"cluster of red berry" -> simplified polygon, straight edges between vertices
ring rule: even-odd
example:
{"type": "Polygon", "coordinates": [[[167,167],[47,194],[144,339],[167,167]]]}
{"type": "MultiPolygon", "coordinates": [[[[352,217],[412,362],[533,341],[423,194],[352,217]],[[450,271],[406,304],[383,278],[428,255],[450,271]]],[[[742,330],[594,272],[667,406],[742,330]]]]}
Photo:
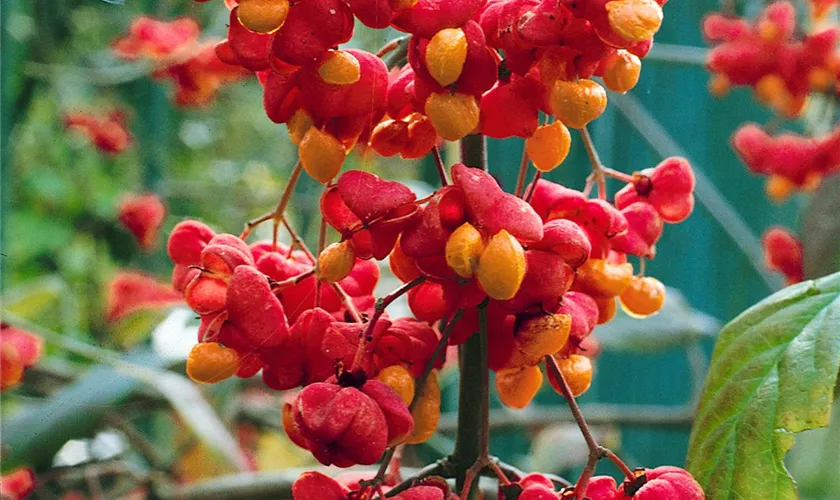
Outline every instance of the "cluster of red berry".
{"type": "Polygon", "coordinates": [[[456,140],[476,131],[492,137],[527,137],[528,152],[536,167],[547,172],[561,163],[568,153],[571,138],[567,127],[581,128],[604,112],[607,98],[604,87],[589,78],[600,75],[609,89],[624,93],[637,83],[642,62],[662,21],[662,0],[601,0],[592,2],[520,0],[481,1],[401,0],[323,0],[299,2],[284,0],[239,0],[231,12],[228,39],[216,47],[220,59],[256,72],[264,86],[264,109],[271,120],[288,125],[290,137],[299,147],[301,161],[309,174],[325,184],[338,173],[347,153],[358,144],[369,145],[381,155],[418,158],[429,152],[441,139],[456,140]],[[337,49],[353,35],[354,18],[373,28],[391,27],[412,34],[406,45],[408,64],[390,74],[380,58],[364,51],[337,49]],[[556,122],[539,126],[540,111],[558,118],[556,122]]]}
{"type": "Polygon", "coordinates": [[[708,68],[715,75],[711,83],[712,91],[722,95],[732,85],[745,85],[753,88],[757,100],[785,116],[798,116],[805,110],[811,91],[840,93],[840,55],[837,51],[836,46],[840,32],[837,28],[829,28],[802,36],[797,33],[796,10],[792,3],[782,0],[768,5],[752,24],[744,19],[715,14],[708,16],[703,23],[703,31],[708,40],[720,43],[709,53],[708,68]]]}
{"type": "MultiPolygon", "coordinates": [[[[289,188],[274,211],[248,224],[242,235],[218,234],[198,221],[182,221],[171,234],[167,250],[176,265],[171,282],[201,319],[199,341],[188,357],[187,374],[204,384],[261,373],[266,386],[279,390],[304,387],[283,409],[283,425],[290,438],[322,463],[342,466],[376,463],[388,447],[427,440],[435,431],[441,410],[437,373],[446,345],[461,345],[480,331],[486,334],[489,368],[496,372],[496,390],[506,406],[526,407],[543,384],[542,363],[546,363],[552,387],[571,400],[588,390],[592,377],[592,329],[611,320],[619,304],[632,316],[654,315],[663,305],[666,289],[657,279],[636,274],[628,258],[653,259],[665,223],[681,223],[694,209],[694,174],[685,159],[669,158],[653,168],[629,175],[599,166],[583,193],[536,177],[523,193],[507,194],[486,171],[456,163],[448,173],[439,161],[442,188],[420,200],[406,185],[356,170],[339,175],[347,153],[360,144],[384,156],[423,157],[442,140],[460,140],[471,134],[526,138],[526,155],[540,172],[550,171],[565,160],[572,140],[568,128],[583,129],[606,109],[606,90],[591,78],[599,75],[611,91],[625,92],[637,83],[641,64],[662,21],[662,1],[432,0],[240,0],[226,2],[231,9],[228,38],[215,48],[219,59],[255,72],[264,88],[264,108],[271,121],[285,123],[301,159],[288,184],[293,186],[302,170],[326,186],[319,202],[322,221],[340,233],[340,240],[311,253],[284,219],[289,188]],[[352,37],[355,18],[371,28],[392,27],[411,35],[387,45],[378,55],[337,47],[352,37]],[[377,301],[373,298],[379,260],[386,259],[403,286],[377,301]],[[275,242],[245,243],[254,223],[274,220],[275,242]],[[414,318],[388,319],[384,308],[405,293],[414,318]],[[603,184],[606,174],[627,183],[609,204],[603,184]],[[276,229],[283,222],[292,235],[291,246],[276,243],[276,229]],[[378,57],[394,50],[392,70],[378,57]],[[588,197],[594,182],[599,184],[599,200],[588,197]],[[540,112],[551,118],[540,126],[540,112]]],[[[388,487],[382,480],[345,482],[308,472],[295,483],[294,498],[370,498],[388,487]]],[[[392,493],[405,500],[455,499],[448,486],[434,481],[392,493]]],[[[647,479],[641,474],[638,484],[615,486],[602,499],[628,498],[643,490],[647,479]]],[[[649,480],[700,499],[702,492],[652,473],[649,480]]]]}
{"type": "Polygon", "coordinates": [[[156,194],[135,194],[131,193],[125,195],[118,205],[118,218],[120,222],[135,238],[140,248],[146,251],[152,250],[158,244],[158,234],[167,214],[167,210],[163,201],[156,194]]]}
{"type": "MultiPolygon", "coordinates": [[[[801,27],[797,25],[795,5],[787,1],[778,1],[765,7],[754,22],[712,13],[703,23],[704,34],[711,41],[720,43],[709,52],[708,67],[714,75],[711,84],[712,92],[718,95],[726,93],[732,84],[752,87],[757,100],[784,118],[797,117],[805,111],[814,92],[824,92],[830,99],[840,97],[840,52],[837,48],[840,37],[840,27],[819,28],[819,23],[814,23],[814,32],[803,35],[801,27]]],[[[811,191],[818,187],[824,178],[840,171],[840,126],[822,137],[810,137],[790,132],[773,135],[756,123],[747,123],[738,128],[732,137],[732,147],[751,172],[767,176],[765,187],[767,196],[779,204],[798,191],[811,191]]],[[[801,242],[789,231],[782,228],[770,228],[763,237],[766,264],[772,270],[780,272],[788,284],[803,280],[803,254],[801,242]]],[[[815,20],[822,19],[837,0],[813,0],[812,9],[815,20]]]]}
{"type": "Polygon", "coordinates": [[[24,500],[30,496],[35,490],[37,486],[36,478],[33,470],[29,468],[19,468],[0,476],[0,495],[3,499],[14,500],[24,500]]]}
{"type": "Polygon", "coordinates": [[[582,344],[596,325],[610,321],[619,302],[631,315],[644,316],[657,312],[665,299],[664,286],[655,278],[635,276],[627,254],[651,259],[664,224],[682,221],[693,211],[693,173],[686,160],[672,158],[649,170],[637,173],[616,196],[616,205],[541,179],[529,187],[531,202],[504,192],[487,172],[456,163],[451,170],[452,183],[419,201],[407,186],[360,171],[348,171],[323,192],[321,209],[324,220],[340,233],[341,241],[325,247],[316,260],[308,251],[265,242],[249,245],[230,233],[218,235],[198,221],[181,222],[171,234],[167,250],[176,264],[172,283],[201,318],[199,342],[190,355],[186,371],[197,382],[217,382],[233,375],[249,378],[261,370],[264,383],[277,390],[305,387],[283,411],[288,435],[323,463],[344,466],[375,463],[389,445],[427,440],[438,424],[440,395],[436,377],[424,370],[440,364],[435,352],[443,334],[433,327],[442,321],[448,344],[459,345],[479,330],[481,311],[486,312],[490,368],[497,372],[496,387],[503,403],[520,409],[528,404],[542,385],[541,363],[550,356],[577,397],[589,388],[593,367],[582,344]],[[417,319],[388,320],[372,296],[379,269],[371,260],[389,257],[393,273],[406,284],[400,289],[417,319]]]}
{"type": "MultiPolygon", "coordinates": [[[[585,498],[592,500],[701,500],[706,498],[701,488],[691,475],[682,469],[670,466],[664,466],[653,469],[638,469],[634,474],[634,478],[627,478],[620,485],[610,476],[600,476],[592,478],[585,492],[585,498]]],[[[556,494],[553,482],[549,478],[537,473],[526,475],[515,484],[522,490],[518,498],[522,500],[561,500],[574,498],[570,487],[556,494]]]]}
{"type": "Polygon", "coordinates": [[[831,133],[822,137],[807,137],[792,133],[784,133],[772,136],[757,124],[749,123],[740,127],[732,137],[732,145],[737,154],[751,171],[768,177],[766,185],[766,192],[773,201],[781,202],[798,190],[810,191],[818,187],[824,177],[840,171],[840,126],[831,133]]]}
{"type": "Polygon", "coordinates": [[[168,22],[142,16],[133,21],[128,34],[116,40],[112,46],[115,56],[127,60],[144,59],[154,63],[153,79],[171,80],[175,87],[175,102],[182,107],[198,106],[211,102],[222,85],[244,78],[249,73],[240,68],[226,64],[217,57],[215,49],[216,41],[199,42],[200,28],[196,21],[190,18],[181,18],[168,22]]]}
{"type": "MultiPolygon", "coordinates": [[[[632,477],[619,484],[610,476],[600,476],[592,478],[585,492],[585,499],[594,500],[701,500],[705,498],[703,491],[690,474],[677,467],[664,466],[653,469],[638,469],[632,477]]],[[[293,485],[294,500],[347,500],[359,498],[365,482],[352,474],[343,475],[334,479],[317,472],[307,472],[300,476],[293,485]]],[[[521,500],[569,500],[575,498],[573,487],[567,487],[558,492],[555,483],[547,476],[537,473],[531,473],[503,486],[498,498],[517,498],[521,500]]],[[[447,483],[436,478],[418,481],[414,486],[401,491],[392,497],[398,500],[457,500],[458,496],[451,492],[447,483]]],[[[393,487],[386,482],[380,487],[381,493],[388,493],[393,487]]]]}
{"type": "Polygon", "coordinates": [[[762,238],[762,244],[764,248],[764,256],[767,267],[782,274],[787,284],[793,284],[802,281],[804,277],[804,254],[802,244],[797,237],[788,230],[782,227],[773,227],[766,231],[762,238]]]}
{"type": "Polygon", "coordinates": [[[118,110],[113,110],[103,116],[84,111],[75,111],[66,113],[64,117],[64,127],[73,132],[77,132],[85,138],[100,151],[112,156],[117,156],[126,150],[133,142],[124,113],[118,110]]]}
{"type": "Polygon", "coordinates": [[[833,8],[835,8],[840,4],[840,0],[808,0],[811,8],[812,15],[815,21],[821,21],[826,18],[833,8]]]}
{"type": "Polygon", "coordinates": [[[17,328],[0,323],[0,391],[4,391],[15,387],[21,383],[25,370],[35,364],[41,356],[42,348],[42,341],[38,336],[17,328]]]}

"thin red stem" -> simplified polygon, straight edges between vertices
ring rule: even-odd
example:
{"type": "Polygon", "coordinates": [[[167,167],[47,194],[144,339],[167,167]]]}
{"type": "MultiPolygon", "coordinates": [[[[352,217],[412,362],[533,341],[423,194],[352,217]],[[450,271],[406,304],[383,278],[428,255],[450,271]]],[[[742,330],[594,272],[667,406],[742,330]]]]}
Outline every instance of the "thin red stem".
{"type": "Polygon", "coordinates": [[[575,496],[577,500],[583,499],[590,480],[594,473],[598,461],[605,456],[604,453],[606,449],[601,447],[594,438],[569,386],[554,357],[550,355],[546,355],[545,360],[547,369],[555,379],[584,438],[589,450],[589,455],[588,460],[575,486],[575,496]]]}
{"type": "Polygon", "coordinates": [[[272,233],[272,244],[274,249],[276,249],[277,243],[278,229],[282,218],[285,219],[284,213],[303,169],[302,162],[298,161],[293,169],[285,190],[274,211],[272,233]]]}
{"type": "Polygon", "coordinates": [[[440,150],[438,146],[434,146],[432,153],[433,158],[434,158],[437,170],[442,186],[447,186],[449,182],[447,175],[446,170],[441,154],[440,150]]]}
{"type": "Polygon", "coordinates": [[[420,396],[427,380],[448,343],[449,338],[455,326],[460,320],[463,313],[463,309],[458,309],[455,313],[442,332],[441,337],[420,377],[416,379],[415,388],[415,394],[409,407],[409,411],[413,410],[420,399],[420,396]]]}
{"type": "Polygon", "coordinates": [[[537,170],[523,198],[525,201],[530,203],[531,199],[532,199],[536,189],[537,182],[541,179],[542,173],[541,171],[537,170]]]}
{"type": "Polygon", "coordinates": [[[502,486],[507,486],[511,484],[511,482],[505,474],[494,460],[490,460],[487,465],[494,473],[497,477],[499,481],[502,486]]]}
{"type": "Polygon", "coordinates": [[[242,233],[240,235],[240,239],[246,239],[250,234],[254,228],[270,219],[274,221],[273,234],[273,243],[274,249],[276,249],[278,226],[281,219],[290,200],[295,187],[300,177],[302,170],[302,164],[299,160],[293,169],[285,189],[275,209],[255,219],[251,220],[246,223],[242,233]]]}
{"type": "Polygon", "coordinates": [[[602,447],[602,451],[603,455],[617,466],[628,479],[633,480],[637,478],[633,470],[629,468],[624,461],[619,458],[615,453],[608,449],[602,447]]]}
{"type": "Polygon", "coordinates": [[[275,294],[288,287],[293,286],[310,277],[315,274],[315,267],[298,275],[289,278],[282,281],[272,283],[271,290],[275,294]]]}
{"type": "MultiPolygon", "coordinates": [[[[319,231],[318,252],[319,257],[324,249],[326,242],[326,237],[327,227],[326,220],[322,215],[319,231]]],[[[322,291],[322,280],[318,279],[316,284],[315,295],[315,306],[317,309],[320,305],[322,291]]]]}
{"type": "Polygon", "coordinates": [[[601,169],[604,175],[627,183],[633,183],[634,180],[632,175],[622,172],[606,167],[601,166],[601,169]]]}
{"type": "MultiPolygon", "coordinates": [[[[341,287],[339,283],[331,283],[331,287],[335,290],[354,322],[359,323],[363,322],[361,315],[353,303],[352,299],[346,291],[341,287]]],[[[289,233],[293,244],[295,244],[305,253],[312,264],[316,265],[316,259],[305,243],[298,234],[291,226],[286,218],[282,216],[281,222],[289,233]]]]}
{"type": "Polygon", "coordinates": [[[395,50],[405,41],[404,38],[398,38],[393,40],[392,40],[383,46],[377,51],[375,55],[380,58],[395,50]]]}
{"type": "Polygon", "coordinates": [[[516,185],[514,195],[518,197],[522,197],[522,192],[524,188],[524,184],[528,168],[530,161],[526,149],[523,145],[523,148],[519,171],[516,185]]]}
{"type": "Polygon", "coordinates": [[[424,277],[419,277],[414,280],[403,285],[387,295],[379,299],[375,306],[374,313],[361,335],[359,344],[350,368],[351,372],[358,367],[365,353],[367,343],[373,339],[374,328],[388,306],[395,300],[407,292],[411,289],[425,281],[424,277]]]}

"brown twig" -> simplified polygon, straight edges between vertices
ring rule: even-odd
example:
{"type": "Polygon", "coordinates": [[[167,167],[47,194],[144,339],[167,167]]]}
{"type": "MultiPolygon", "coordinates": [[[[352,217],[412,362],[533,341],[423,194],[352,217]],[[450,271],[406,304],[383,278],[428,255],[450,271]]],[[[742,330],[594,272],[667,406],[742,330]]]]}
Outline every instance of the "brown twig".
{"type": "MultiPolygon", "coordinates": [[[[353,303],[351,298],[339,283],[331,283],[331,287],[334,289],[353,320],[357,323],[363,323],[363,318],[353,303]]],[[[281,222],[289,233],[293,243],[297,245],[302,250],[313,265],[316,265],[317,260],[306,244],[299,235],[292,227],[286,218],[282,216],[281,222]]]]}
{"type": "Polygon", "coordinates": [[[592,168],[592,173],[598,188],[598,195],[600,199],[606,199],[606,183],[604,171],[604,167],[601,161],[587,128],[585,127],[580,129],[580,134],[584,144],[585,149],[589,158],[592,168]]]}
{"type": "Polygon", "coordinates": [[[523,197],[525,201],[530,203],[534,195],[538,181],[541,179],[542,173],[541,171],[537,170],[527,190],[523,197]]]}
{"type": "Polygon", "coordinates": [[[597,462],[603,458],[608,458],[618,465],[625,474],[629,473],[629,479],[634,477],[632,471],[612,452],[606,448],[599,445],[595,439],[581,411],[569,386],[554,357],[547,354],[545,358],[546,367],[557,383],[582,434],[589,450],[588,460],[575,485],[575,499],[583,500],[590,480],[594,474],[597,462]]]}
{"type": "Polygon", "coordinates": [[[278,229],[281,221],[284,217],[284,213],[303,169],[302,163],[299,160],[295,165],[290,176],[285,189],[277,205],[273,211],[246,223],[242,233],[241,232],[240,239],[246,239],[255,227],[269,219],[273,220],[273,238],[272,236],[273,247],[276,251],[278,229]]]}
{"type": "Polygon", "coordinates": [[[285,288],[296,285],[315,274],[316,268],[314,267],[309,270],[295,276],[289,278],[282,281],[275,281],[271,283],[271,289],[272,293],[277,293],[281,291],[285,288]]]}
{"type": "Polygon", "coordinates": [[[439,147],[435,145],[432,151],[432,155],[436,165],[437,171],[441,181],[441,186],[447,186],[449,182],[447,175],[446,170],[441,154],[439,147]]]}

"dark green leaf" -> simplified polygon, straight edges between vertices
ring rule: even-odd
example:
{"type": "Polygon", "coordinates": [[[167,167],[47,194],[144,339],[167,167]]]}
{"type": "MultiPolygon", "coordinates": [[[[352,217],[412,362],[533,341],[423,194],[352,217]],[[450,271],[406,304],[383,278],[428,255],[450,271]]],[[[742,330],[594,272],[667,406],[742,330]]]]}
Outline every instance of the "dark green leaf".
{"type": "Polygon", "coordinates": [[[805,275],[809,278],[814,278],[826,275],[840,270],[840,216],[840,176],[834,176],[825,180],[812,198],[803,216],[802,229],[802,239],[804,250],[805,275]]]}
{"type": "MultiPolygon", "coordinates": [[[[84,375],[43,402],[31,406],[13,418],[3,418],[2,431],[3,470],[8,470],[25,464],[39,470],[50,466],[54,455],[69,439],[89,437],[96,431],[106,412],[119,409],[129,396],[142,385],[136,377],[117,372],[113,367],[103,364],[91,368],[84,375]]],[[[167,363],[148,348],[127,354],[122,359],[127,362],[151,368],[163,368],[167,363]]]]}
{"type": "Polygon", "coordinates": [[[724,328],[715,348],[690,442],[687,467],[705,489],[708,500],[730,500],[752,498],[791,500],[796,498],[795,486],[783,463],[784,456],[793,444],[795,433],[827,425],[840,361],[840,273],[818,280],[801,283],[778,292],[743,313],[724,328]]]}
{"type": "Polygon", "coordinates": [[[659,314],[642,319],[634,318],[619,310],[614,319],[596,329],[596,335],[600,343],[607,349],[613,351],[628,351],[649,353],[693,342],[705,337],[714,337],[720,329],[720,324],[716,319],[691,307],[683,295],[676,289],[668,288],[665,303],[659,314]]]}

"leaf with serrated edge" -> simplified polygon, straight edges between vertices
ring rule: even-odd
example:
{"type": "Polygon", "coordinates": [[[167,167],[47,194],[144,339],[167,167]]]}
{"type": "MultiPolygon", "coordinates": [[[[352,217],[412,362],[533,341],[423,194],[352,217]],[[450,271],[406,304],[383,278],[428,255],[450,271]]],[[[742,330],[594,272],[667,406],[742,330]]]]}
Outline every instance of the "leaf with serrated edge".
{"type": "Polygon", "coordinates": [[[794,433],[828,425],[834,386],[840,366],[840,273],[819,280],[804,282],[782,290],[744,312],[725,327],[721,333],[714,351],[690,441],[687,468],[703,487],[709,500],[761,499],[792,500],[797,498],[794,483],[783,463],[784,456],[793,444],[794,433]]]}

